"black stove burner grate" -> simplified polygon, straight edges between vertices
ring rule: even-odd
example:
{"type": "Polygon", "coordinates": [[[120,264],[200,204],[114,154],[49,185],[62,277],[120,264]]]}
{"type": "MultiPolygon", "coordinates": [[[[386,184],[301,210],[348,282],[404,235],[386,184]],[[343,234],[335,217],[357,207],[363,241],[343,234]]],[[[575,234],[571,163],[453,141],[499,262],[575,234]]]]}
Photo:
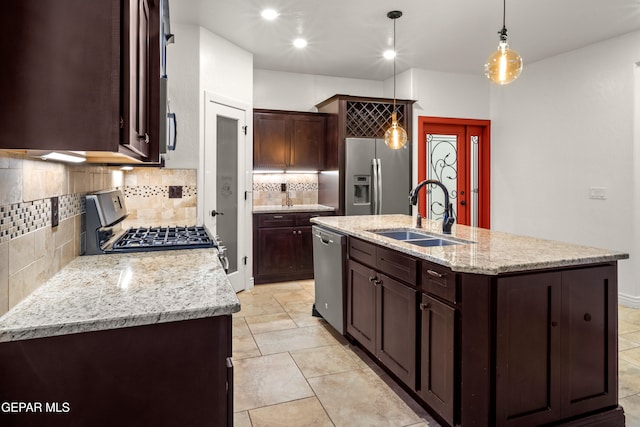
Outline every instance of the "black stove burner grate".
{"type": "Polygon", "coordinates": [[[203,226],[176,226],[174,227],[133,227],[126,231],[113,245],[112,250],[118,252],[126,252],[160,250],[215,247],[215,243],[203,226]]]}

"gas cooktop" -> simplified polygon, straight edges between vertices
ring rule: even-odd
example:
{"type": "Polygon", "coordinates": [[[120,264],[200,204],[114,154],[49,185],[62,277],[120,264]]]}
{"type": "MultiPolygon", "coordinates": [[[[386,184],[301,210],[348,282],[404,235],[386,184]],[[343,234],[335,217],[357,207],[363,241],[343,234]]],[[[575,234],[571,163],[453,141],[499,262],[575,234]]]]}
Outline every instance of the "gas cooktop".
{"type": "Polygon", "coordinates": [[[134,252],[158,250],[214,247],[215,243],[203,226],[173,226],[171,227],[133,227],[127,230],[113,245],[111,250],[117,252],[134,252]]]}

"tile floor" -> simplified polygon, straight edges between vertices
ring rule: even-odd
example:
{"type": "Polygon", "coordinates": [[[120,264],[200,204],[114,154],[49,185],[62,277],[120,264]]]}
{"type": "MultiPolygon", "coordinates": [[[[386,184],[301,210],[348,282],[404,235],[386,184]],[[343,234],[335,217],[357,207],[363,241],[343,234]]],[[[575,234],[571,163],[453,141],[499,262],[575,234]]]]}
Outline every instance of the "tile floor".
{"type": "MultiPolygon", "coordinates": [[[[350,345],[323,320],[311,316],[314,294],[313,280],[256,285],[252,290],[238,293],[242,308],[233,318],[233,354],[235,370],[234,413],[235,427],[322,426],[440,426],[358,348],[350,345]]],[[[619,307],[619,402],[625,409],[628,427],[640,426],[640,310],[619,307]]]]}

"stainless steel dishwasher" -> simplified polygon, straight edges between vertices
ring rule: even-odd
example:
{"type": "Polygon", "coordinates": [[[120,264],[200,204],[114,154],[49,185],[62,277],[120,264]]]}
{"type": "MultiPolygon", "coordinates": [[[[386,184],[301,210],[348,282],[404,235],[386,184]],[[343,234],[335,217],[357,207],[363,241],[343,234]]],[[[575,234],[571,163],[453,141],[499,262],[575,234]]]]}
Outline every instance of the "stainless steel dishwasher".
{"type": "Polygon", "coordinates": [[[346,236],[319,226],[314,225],[312,229],[315,290],[315,300],[313,314],[321,316],[341,334],[344,334],[343,298],[344,292],[344,267],[346,252],[346,236]]]}

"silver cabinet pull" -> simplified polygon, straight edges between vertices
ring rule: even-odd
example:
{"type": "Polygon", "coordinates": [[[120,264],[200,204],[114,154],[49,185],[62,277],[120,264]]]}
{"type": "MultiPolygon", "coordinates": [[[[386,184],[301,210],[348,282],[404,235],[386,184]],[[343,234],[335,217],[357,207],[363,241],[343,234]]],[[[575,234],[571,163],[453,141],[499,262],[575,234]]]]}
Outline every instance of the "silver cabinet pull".
{"type": "Polygon", "coordinates": [[[443,277],[443,275],[433,270],[430,269],[426,271],[429,275],[434,277],[441,278],[443,277]]]}

